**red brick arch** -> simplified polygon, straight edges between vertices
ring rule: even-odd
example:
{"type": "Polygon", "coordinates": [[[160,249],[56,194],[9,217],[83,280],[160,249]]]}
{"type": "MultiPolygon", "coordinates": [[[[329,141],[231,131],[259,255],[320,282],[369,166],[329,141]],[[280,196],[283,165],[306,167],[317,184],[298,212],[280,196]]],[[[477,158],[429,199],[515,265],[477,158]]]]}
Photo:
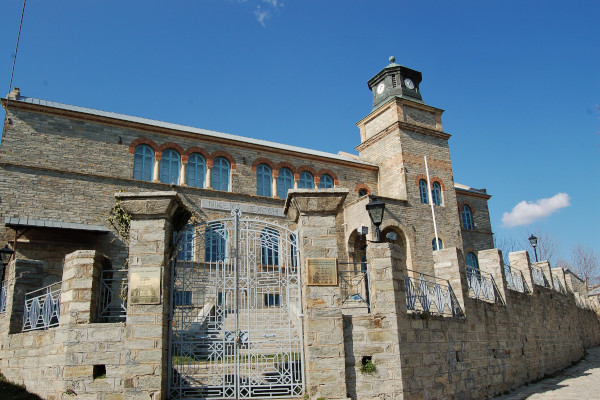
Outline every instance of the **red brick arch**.
{"type": "Polygon", "coordinates": [[[185,158],[184,162],[187,162],[189,156],[195,153],[201,154],[205,159],[205,161],[207,164],[210,157],[210,154],[205,150],[204,149],[199,147],[194,146],[189,148],[185,151],[185,158]]]}
{"type": "MultiPolygon", "coordinates": [[[[438,182],[440,185],[442,191],[446,191],[444,183],[441,178],[440,178],[436,176],[432,176],[434,177],[430,177],[430,181],[432,185],[434,182],[438,182]]],[[[416,176],[415,181],[415,183],[418,187],[420,179],[427,181],[427,176],[424,174],[420,174],[416,176]]]]}
{"type": "Polygon", "coordinates": [[[210,167],[214,166],[213,165],[214,159],[221,157],[226,158],[229,162],[232,170],[236,169],[236,164],[235,160],[231,154],[227,152],[223,151],[215,151],[210,155],[210,159],[211,160],[207,159],[207,165],[210,167]]]}
{"type": "Polygon", "coordinates": [[[135,139],[130,145],[129,147],[129,151],[130,155],[135,153],[135,148],[139,145],[144,144],[150,146],[156,154],[158,151],[158,147],[156,143],[149,139],[145,138],[137,138],[139,139],[135,139]]]}
{"type": "Polygon", "coordinates": [[[366,194],[371,194],[371,190],[366,184],[362,183],[357,185],[356,184],[355,191],[357,193],[362,189],[363,189],[368,193],[366,194]]]}
{"type": "Polygon", "coordinates": [[[291,164],[287,162],[281,162],[276,165],[276,170],[277,170],[276,174],[277,178],[279,174],[279,170],[282,168],[286,168],[290,169],[293,174],[294,178],[294,179],[298,179],[297,177],[296,168],[291,164]]]}
{"type": "Polygon", "coordinates": [[[317,172],[312,167],[304,165],[305,166],[302,166],[298,167],[295,173],[294,178],[299,181],[301,172],[305,171],[309,172],[313,175],[313,179],[316,180],[317,178],[317,172]]]}
{"type": "Polygon", "coordinates": [[[272,171],[273,172],[274,172],[276,167],[274,163],[272,161],[265,158],[257,158],[252,165],[252,171],[255,172],[259,164],[264,164],[270,167],[272,171]]]}
{"type": "Polygon", "coordinates": [[[168,149],[172,149],[178,152],[183,162],[187,162],[187,157],[183,158],[185,152],[181,146],[175,143],[171,142],[166,142],[159,147],[157,152],[155,153],[157,154],[160,153],[160,157],[156,157],[156,154],[155,156],[156,159],[161,159],[162,157],[162,152],[168,149]]]}
{"type": "Polygon", "coordinates": [[[320,183],[320,176],[324,174],[326,174],[330,176],[333,180],[334,186],[338,186],[339,182],[337,176],[332,170],[328,169],[322,169],[318,171],[318,176],[319,177],[315,176],[315,182],[316,184],[320,183]]]}
{"type": "MultiPolygon", "coordinates": [[[[470,208],[472,216],[473,215],[475,215],[475,210],[472,204],[467,201],[463,201],[458,204],[458,208],[459,216],[461,215],[463,206],[466,205],[470,208]]],[[[462,224],[462,219],[461,222],[462,224]]]]}

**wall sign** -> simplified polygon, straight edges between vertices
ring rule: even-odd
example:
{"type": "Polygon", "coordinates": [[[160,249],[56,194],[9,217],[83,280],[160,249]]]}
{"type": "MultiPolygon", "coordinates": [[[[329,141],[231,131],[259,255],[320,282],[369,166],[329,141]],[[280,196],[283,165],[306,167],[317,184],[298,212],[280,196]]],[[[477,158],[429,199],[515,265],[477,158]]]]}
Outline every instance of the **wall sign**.
{"type": "Polygon", "coordinates": [[[282,208],[270,207],[256,205],[252,204],[223,201],[207,199],[201,199],[201,207],[203,208],[220,210],[225,211],[230,211],[236,208],[240,209],[241,213],[249,213],[266,215],[279,217],[283,217],[284,213],[282,208]]]}
{"type": "Polygon", "coordinates": [[[321,286],[338,286],[337,258],[309,258],[306,260],[307,266],[308,285],[321,286]]]}
{"type": "Polygon", "coordinates": [[[130,282],[130,304],[160,304],[161,288],[160,290],[161,280],[161,267],[152,267],[150,268],[140,268],[131,271],[130,282]]]}

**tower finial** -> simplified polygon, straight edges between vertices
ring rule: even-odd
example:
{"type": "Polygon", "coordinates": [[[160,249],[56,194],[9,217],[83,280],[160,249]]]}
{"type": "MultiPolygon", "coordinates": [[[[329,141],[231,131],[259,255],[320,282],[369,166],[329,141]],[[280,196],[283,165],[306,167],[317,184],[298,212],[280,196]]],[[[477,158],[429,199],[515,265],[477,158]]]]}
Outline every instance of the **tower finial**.
{"type": "Polygon", "coordinates": [[[391,63],[395,63],[395,59],[396,60],[394,56],[393,56],[389,57],[390,64],[391,63]]]}

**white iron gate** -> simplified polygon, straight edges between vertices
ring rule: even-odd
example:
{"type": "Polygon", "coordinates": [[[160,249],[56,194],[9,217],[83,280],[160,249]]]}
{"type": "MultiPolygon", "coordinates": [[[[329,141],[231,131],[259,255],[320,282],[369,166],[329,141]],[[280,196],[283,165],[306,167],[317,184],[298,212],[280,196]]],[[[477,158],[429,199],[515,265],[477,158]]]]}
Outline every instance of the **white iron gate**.
{"type": "Polygon", "coordinates": [[[258,220],[242,219],[240,210],[233,210],[231,218],[213,221],[188,227],[177,235],[178,253],[172,267],[170,351],[170,368],[169,391],[171,399],[283,398],[301,396],[304,391],[304,377],[301,324],[300,282],[296,233],[283,227],[258,220]]]}

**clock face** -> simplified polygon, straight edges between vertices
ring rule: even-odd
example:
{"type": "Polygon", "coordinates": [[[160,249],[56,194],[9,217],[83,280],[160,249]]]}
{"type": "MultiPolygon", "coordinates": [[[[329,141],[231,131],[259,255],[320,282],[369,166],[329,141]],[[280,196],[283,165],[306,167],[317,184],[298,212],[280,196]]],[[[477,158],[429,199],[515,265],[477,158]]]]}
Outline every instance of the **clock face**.
{"type": "Polygon", "coordinates": [[[408,78],[406,78],[405,80],[404,78],[404,83],[407,88],[412,90],[413,88],[414,90],[414,84],[412,80],[408,78]]]}
{"type": "Polygon", "coordinates": [[[377,87],[377,92],[378,94],[382,94],[385,88],[385,84],[384,83],[380,83],[377,87]]]}

